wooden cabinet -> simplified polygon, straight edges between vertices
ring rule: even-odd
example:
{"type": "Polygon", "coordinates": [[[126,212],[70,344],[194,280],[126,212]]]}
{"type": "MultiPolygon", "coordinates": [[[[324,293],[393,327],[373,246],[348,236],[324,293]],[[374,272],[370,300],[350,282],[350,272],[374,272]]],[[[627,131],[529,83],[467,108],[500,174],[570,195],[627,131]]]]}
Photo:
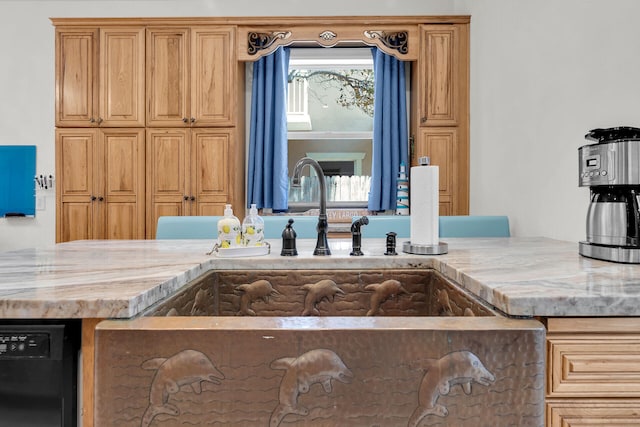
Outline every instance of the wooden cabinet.
{"type": "Polygon", "coordinates": [[[172,129],[147,129],[147,202],[149,209],[147,216],[147,238],[155,238],[155,227],[158,217],[166,215],[223,215],[224,205],[232,200],[231,176],[233,168],[228,167],[231,162],[231,145],[234,138],[234,131],[227,129],[172,129]]]}
{"type": "Polygon", "coordinates": [[[460,27],[456,25],[423,25],[422,30],[422,53],[424,60],[419,64],[422,77],[420,81],[420,126],[457,126],[459,114],[459,94],[460,88],[456,77],[460,70],[461,65],[457,59],[459,53],[461,40],[460,27]]]}
{"type": "Polygon", "coordinates": [[[440,169],[440,215],[467,215],[469,211],[469,141],[468,118],[469,79],[468,74],[469,36],[467,24],[435,24],[421,26],[421,50],[417,66],[420,77],[417,81],[418,91],[418,105],[416,115],[419,124],[411,164],[417,164],[417,159],[422,156],[429,156],[433,165],[438,165],[440,169]]]}
{"type": "Polygon", "coordinates": [[[427,130],[420,129],[420,137],[417,143],[416,148],[419,153],[428,153],[431,163],[439,166],[439,215],[454,215],[453,202],[455,196],[454,189],[457,183],[459,162],[455,154],[457,146],[457,132],[456,128],[434,128],[427,130]]]}
{"type": "Polygon", "coordinates": [[[547,320],[548,331],[547,340],[547,406],[546,410],[547,426],[552,427],[606,425],[626,426],[637,425],[640,418],[640,318],[562,318],[547,320]]]}
{"type": "Polygon", "coordinates": [[[211,126],[233,126],[235,118],[236,103],[234,31],[229,27],[195,27],[191,28],[147,28],[147,80],[148,106],[147,125],[161,127],[177,126],[181,127],[190,126],[202,127],[211,126]]]}
{"type": "Polygon", "coordinates": [[[56,197],[57,207],[56,230],[56,238],[58,242],[82,239],[144,239],[145,221],[144,189],[145,185],[144,142],[144,131],[140,129],[57,129],[56,134],[56,166],[57,174],[56,197]]]}
{"type": "Polygon", "coordinates": [[[145,119],[144,110],[144,78],[144,29],[123,27],[105,28],[56,28],[56,127],[137,127],[144,126],[145,119]]]}

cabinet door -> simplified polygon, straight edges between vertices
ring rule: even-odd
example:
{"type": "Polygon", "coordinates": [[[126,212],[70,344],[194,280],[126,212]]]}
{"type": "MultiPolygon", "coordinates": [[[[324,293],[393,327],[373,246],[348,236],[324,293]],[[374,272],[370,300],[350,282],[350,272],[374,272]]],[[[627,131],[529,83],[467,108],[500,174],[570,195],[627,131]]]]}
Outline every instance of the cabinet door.
{"type": "Polygon", "coordinates": [[[145,122],[145,75],[144,71],[145,57],[145,34],[143,28],[132,29],[110,28],[100,30],[100,116],[98,120],[102,126],[124,127],[122,126],[143,127],[145,122]]]}
{"type": "Polygon", "coordinates": [[[188,60],[189,38],[189,30],[184,28],[168,29],[147,29],[147,47],[146,52],[147,60],[146,64],[148,101],[147,126],[184,126],[189,124],[189,64],[188,60]]]}
{"type": "Polygon", "coordinates": [[[191,190],[190,199],[194,202],[191,206],[191,215],[223,215],[225,203],[231,203],[230,196],[230,173],[232,169],[229,156],[233,133],[229,130],[209,130],[199,129],[192,131],[191,146],[191,190]]]}
{"type": "Polygon", "coordinates": [[[416,157],[429,156],[432,165],[437,165],[439,168],[439,200],[440,204],[439,211],[439,215],[452,215],[458,212],[455,197],[456,193],[455,189],[457,184],[456,180],[458,167],[455,156],[457,140],[457,133],[455,128],[435,128],[421,131],[416,146],[416,157]]]}
{"type": "Polygon", "coordinates": [[[458,122],[457,102],[458,94],[457,80],[458,66],[458,27],[454,25],[423,25],[422,30],[422,48],[420,58],[420,72],[423,77],[420,81],[420,126],[455,126],[458,122]]]}
{"type": "Polygon", "coordinates": [[[99,238],[101,233],[100,227],[96,224],[99,220],[97,204],[97,196],[94,190],[102,184],[96,181],[96,177],[93,172],[95,166],[94,161],[97,148],[97,130],[87,129],[57,129],[56,134],[56,174],[57,178],[56,191],[56,205],[57,209],[56,222],[56,242],[62,242],[76,240],[99,238]]]}
{"type": "Polygon", "coordinates": [[[85,127],[97,125],[97,85],[96,78],[98,29],[65,29],[57,28],[56,33],[56,126],[61,127],[66,126],[85,127]]]}
{"type": "Polygon", "coordinates": [[[144,195],[145,183],[145,154],[144,145],[145,137],[143,129],[105,129],[102,133],[102,143],[104,163],[104,199],[102,207],[105,211],[104,238],[111,239],[145,239],[145,199],[144,195]]]}
{"type": "Polygon", "coordinates": [[[223,29],[219,28],[202,28],[192,29],[191,44],[191,118],[193,126],[232,126],[235,115],[236,104],[235,83],[235,60],[234,37],[233,29],[223,29]]]}
{"type": "Polygon", "coordinates": [[[147,129],[147,137],[146,141],[147,149],[146,165],[147,171],[147,238],[154,238],[158,217],[165,215],[172,216],[184,215],[188,206],[190,196],[187,191],[190,185],[188,173],[189,162],[188,149],[189,138],[188,129],[147,129]]]}

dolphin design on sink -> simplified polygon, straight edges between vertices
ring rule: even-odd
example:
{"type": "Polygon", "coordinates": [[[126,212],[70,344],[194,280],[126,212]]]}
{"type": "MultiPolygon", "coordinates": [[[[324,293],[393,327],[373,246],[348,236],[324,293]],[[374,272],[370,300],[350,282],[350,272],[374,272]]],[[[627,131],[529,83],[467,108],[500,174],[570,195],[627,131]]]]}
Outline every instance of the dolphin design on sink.
{"type": "Polygon", "coordinates": [[[275,360],[270,365],[272,369],[281,369],[286,371],[280,385],[279,394],[279,404],[272,413],[270,419],[270,427],[278,427],[285,416],[289,414],[308,415],[310,411],[305,407],[298,405],[298,398],[300,394],[309,392],[311,386],[316,383],[321,384],[326,393],[332,393],[332,380],[337,380],[344,383],[350,383],[353,377],[352,372],[335,352],[327,349],[315,349],[307,352],[298,357],[286,357],[275,360]]]}
{"type": "Polygon", "coordinates": [[[180,411],[178,407],[168,402],[170,395],[178,393],[181,386],[190,386],[197,395],[202,391],[201,382],[210,382],[218,385],[225,377],[223,373],[219,371],[204,353],[194,350],[186,349],[168,358],[161,357],[150,359],[142,363],[141,368],[147,370],[157,370],[152,381],[149,394],[149,404],[142,418],[141,427],[148,427],[156,416],[160,414],[179,415],[180,411]]]}
{"type": "Polygon", "coordinates": [[[419,403],[408,421],[408,427],[417,427],[422,419],[428,415],[434,415],[440,417],[446,417],[449,412],[445,406],[436,402],[441,395],[448,395],[452,386],[460,384],[466,396],[471,393],[471,384],[475,382],[487,386],[491,385],[495,380],[495,376],[487,369],[476,355],[469,351],[454,351],[434,361],[430,361],[428,369],[423,378],[419,390],[419,403]]]}

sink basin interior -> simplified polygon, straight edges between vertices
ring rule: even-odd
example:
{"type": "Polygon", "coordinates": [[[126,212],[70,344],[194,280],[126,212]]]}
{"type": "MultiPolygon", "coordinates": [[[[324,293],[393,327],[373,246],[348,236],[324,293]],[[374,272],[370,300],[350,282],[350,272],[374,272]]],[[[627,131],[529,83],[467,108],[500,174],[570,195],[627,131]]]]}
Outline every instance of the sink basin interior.
{"type": "Polygon", "coordinates": [[[145,316],[308,316],[496,316],[497,312],[432,269],[381,269],[368,271],[350,270],[317,270],[211,271],[188,285],[184,290],[148,310],[145,316]]]}

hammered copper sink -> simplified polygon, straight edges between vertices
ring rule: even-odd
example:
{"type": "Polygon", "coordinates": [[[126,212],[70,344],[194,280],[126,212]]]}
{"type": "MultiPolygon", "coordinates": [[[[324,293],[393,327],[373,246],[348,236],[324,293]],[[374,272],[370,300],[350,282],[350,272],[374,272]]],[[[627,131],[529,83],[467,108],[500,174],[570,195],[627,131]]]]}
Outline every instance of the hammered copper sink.
{"type": "Polygon", "coordinates": [[[536,320],[508,319],[433,270],[419,269],[366,271],[324,270],[214,271],[191,283],[185,290],[151,308],[143,318],[100,322],[96,332],[96,426],[140,427],[183,426],[274,426],[544,426],[544,328],[536,320]]]}

